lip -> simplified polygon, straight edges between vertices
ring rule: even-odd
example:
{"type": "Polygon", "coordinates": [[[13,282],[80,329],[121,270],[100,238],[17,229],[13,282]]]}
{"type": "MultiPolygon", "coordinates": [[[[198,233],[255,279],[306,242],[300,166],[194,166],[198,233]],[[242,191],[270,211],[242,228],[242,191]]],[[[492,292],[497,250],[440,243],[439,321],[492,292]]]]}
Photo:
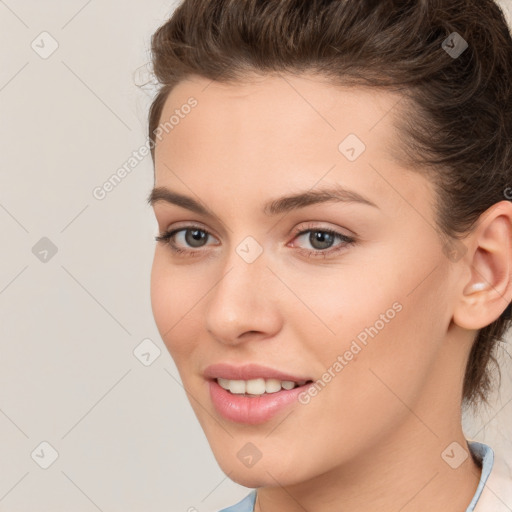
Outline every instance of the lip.
{"type": "Polygon", "coordinates": [[[314,383],[308,383],[302,386],[296,387],[290,390],[282,390],[275,393],[266,394],[252,397],[239,394],[233,394],[221,387],[216,380],[208,380],[209,391],[212,402],[217,412],[226,419],[235,422],[250,425],[255,425],[264,423],[268,421],[279,413],[290,407],[292,404],[299,405],[299,395],[314,383]]]}
{"type": "Polygon", "coordinates": [[[253,363],[236,366],[228,363],[219,363],[208,366],[203,373],[209,388],[210,398],[216,411],[224,418],[234,422],[252,425],[264,423],[293,404],[298,405],[298,396],[312,384],[313,379],[309,376],[288,373],[258,364],[253,363]],[[217,382],[218,378],[233,380],[249,380],[258,378],[297,382],[306,381],[304,385],[296,387],[290,390],[281,389],[280,391],[259,396],[246,396],[239,394],[233,394],[221,387],[217,382]]]}
{"type": "Polygon", "coordinates": [[[283,381],[292,381],[296,382],[313,380],[311,376],[295,375],[287,373],[268,367],[253,363],[237,366],[226,363],[216,363],[208,366],[203,373],[204,377],[211,380],[221,378],[232,380],[247,380],[259,378],[270,379],[275,379],[283,381]]]}

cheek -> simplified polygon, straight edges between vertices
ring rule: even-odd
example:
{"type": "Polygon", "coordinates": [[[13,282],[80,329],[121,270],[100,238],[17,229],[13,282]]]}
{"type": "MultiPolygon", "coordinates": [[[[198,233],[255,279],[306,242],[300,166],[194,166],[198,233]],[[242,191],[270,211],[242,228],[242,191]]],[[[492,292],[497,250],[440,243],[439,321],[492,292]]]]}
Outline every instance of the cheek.
{"type": "Polygon", "coordinates": [[[172,310],[172,289],[169,285],[169,277],[165,271],[165,267],[162,262],[162,258],[157,247],[155,251],[151,272],[150,290],[151,298],[151,303],[153,315],[161,336],[172,326],[172,320],[170,317],[172,310]]]}
{"type": "MultiPolygon", "coordinates": [[[[382,288],[366,288],[363,280],[347,295],[333,289],[330,298],[338,302],[334,305],[326,300],[323,308],[324,318],[329,318],[337,336],[319,338],[312,325],[303,339],[310,339],[308,360],[321,362],[319,378],[326,383],[317,386],[317,394],[304,401],[297,413],[298,423],[313,426],[318,434],[311,436],[304,432],[310,464],[317,469],[339,463],[341,453],[348,459],[391,434],[410,417],[410,411],[404,404],[412,408],[429,378],[442,338],[442,328],[433,325],[433,318],[444,305],[436,303],[435,281],[409,295],[412,287],[404,276],[403,280],[381,280],[382,288]],[[325,439],[335,440],[337,448],[333,449],[331,444],[326,444],[325,439]],[[338,310],[338,324],[335,314],[338,310]]],[[[280,427],[282,434],[291,433],[300,443],[301,439],[297,435],[291,422],[280,427]]],[[[286,463],[275,460],[276,465],[291,470],[297,461],[291,460],[286,463]]],[[[278,478],[288,478],[284,471],[278,478]]]]}
{"type": "MultiPolygon", "coordinates": [[[[428,270],[422,276],[421,269],[410,265],[404,272],[396,268],[398,278],[387,277],[382,280],[382,287],[367,288],[364,284],[359,294],[353,296],[354,302],[346,308],[346,317],[349,327],[339,346],[346,350],[355,345],[357,353],[342,371],[337,385],[351,392],[347,398],[355,414],[360,413],[362,421],[368,410],[376,411],[381,418],[387,418],[404,410],[402,401],[412,406],[427,385],[440,352],[446,332],[446,324],[449,320],[447,300],[438,293],[448,278],[440,271],[418,286],[428,270]],[[368,292],[367,298],[362,291],[368,292]]],[[[352,350],[348,350],[349,358],[352,350]]]]}
{"type": "Polygon", "coordinates": [[[191,331],[196,324],[187,321],[188,315],[194,315],[193,306],[198,303],[200,296],[192,278],[186,277],[187,273],[174,271],[172,266],[167,260],[164,249],[158,247],[155,252],[151,273],[151,303],[154,319],[162,339],[174,360],[178,363],[184,355],[189,354],[193,347],[189,340],[197,338],[191,331]]]}
{"type": "Polygon", "coordinates": [[[367,265],[365,271],[340,272],[340,278],[328,281],[317,278],[318,293],[304,288],[297,291],[315,314],[301,320],[301,339],[307,340],[310,360],[322,363],[316,368],[321,373],[331,370],[323,379],[330,382],[319,394],[329,396],[328,388],[332,390],[333,410],[340,395],[354,410],[360,410],[363,415],[367,410],[384,404],[386,397],[400,405],[390,389],[406,401],[413,399],[426,380],[442,345],[449,316],[449,301],[439,292],[446,284],[449,277],[441,266],[432,273],[436,260],[436,254],[422,262],[416,258],[413,266],[407,258],[395,257],[399,253],[395,248],[388,260],[382,252],[374,265],[367,265]]]}
{"type": "Polygon", "coordinates": [[[280,304],[282,313],[288,326],[297,330],[295,338],[302,341],[313,357],[311,361],[320,361],[325,367],[335,362],[337,356],[350,349],[353,341],[357,341],[361,348],[354,347],[352,355],[363,352],[372,339],[382,338],[390,325],[398,323],[405,298],[399,280],[393,278],[393,268],[384,272],[376,266],[355,263],[344,267],[317,269],[315,275],[304,277],[299,270],[293,273],[283,270],[284,280],[294,292],[280,304]]]}

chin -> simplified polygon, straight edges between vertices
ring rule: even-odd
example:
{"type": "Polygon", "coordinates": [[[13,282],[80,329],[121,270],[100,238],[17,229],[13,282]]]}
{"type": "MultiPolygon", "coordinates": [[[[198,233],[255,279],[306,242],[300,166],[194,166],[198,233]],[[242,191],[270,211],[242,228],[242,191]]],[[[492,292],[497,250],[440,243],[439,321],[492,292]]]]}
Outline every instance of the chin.
{"type": "Polygon", "coordinates": [[[221,468],[226,475],[234,482],[242,486],[250,488],[256,488],[267,487],[276,485],[276,481],[270,477],[268,473],[262,472],[254,473],[255,468],[242,470],[238,468],[235,470],[231,469],[227,469],[227,472],[221,465],[221,468]]]}
{"type": "Polygon", "coordinates": [[[279,451],[275,451],[268,457],[263,456],[251,466],[247,466],[241,461],[237,455],[238,450],[232,451],[220,448],[213,451],[216,461],[223,472],[232,480],[240,485],[251,488],[281,486],[297,484],[312,477],[297,469],[301,468],[300,461],[290,461],[285,459],[279,451]]]}

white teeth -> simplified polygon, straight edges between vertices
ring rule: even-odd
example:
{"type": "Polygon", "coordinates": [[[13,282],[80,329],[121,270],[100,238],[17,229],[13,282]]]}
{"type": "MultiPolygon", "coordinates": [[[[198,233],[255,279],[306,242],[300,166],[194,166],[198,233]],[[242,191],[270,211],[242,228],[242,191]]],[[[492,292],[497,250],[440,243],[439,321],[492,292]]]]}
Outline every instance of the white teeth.
{"type": "Polygon", "coordinates": [[[231,380],[222,378],[218,378],[217,381],[222,388],[234,394],[262,395],[266,393],[275,393],[280,391],[283,389],[290,390],[298,386],[304,385],[307,381],[292,382],[294,381],[281,381],[277,379],[267,379],[259,378],[247,380],[231,380]]]}
{"type": "Polygon", "coordinates": [[[262,377],[257,379],[252,379],[247,381],[246,386],[246,393],[250,394],[259,395],[265,393],[266,385],[265,386],[265,381],[262,377]]]}
{"type": "Polygon", "coordinates": [[[276,379],[267,379],[265,382],[265,389],[266,393],[273,393],[277,392],[281,390],[281,381],[280,381],[276,379]]]}
{"type": "Polygon", "coordinates": [[[219,378],[217,380],[218,383],[223,389],[228,390],[230,389],[230,385],[229,382],[231,382],[227,379],[219,378]]]}
{"type": "Polygon", "coordinates": [[[246,381],[242,380],[232,380],[230,381],[229,382],[229,389],[232,393],[237,394],[245,394],[246,392],[246,381]]]}

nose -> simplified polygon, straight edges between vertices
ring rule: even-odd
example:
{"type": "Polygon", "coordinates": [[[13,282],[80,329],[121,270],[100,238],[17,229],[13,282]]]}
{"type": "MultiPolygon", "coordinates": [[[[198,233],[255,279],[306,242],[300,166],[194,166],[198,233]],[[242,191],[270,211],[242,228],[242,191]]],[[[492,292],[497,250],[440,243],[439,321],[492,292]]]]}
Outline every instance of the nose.
{"type": "Polygon", "coordinates": [[[218,280],[208,295],[209,299],[206,314],[206,329],[216,340],[227,345],[237,345],[250,340],[263,339],[274,336],[280,330],[282,323],[278,304],[275,299],[279,294],[279,281],[266,265],[264,254],[251,263],[244,261],[234,250],[231,258],[229,258],[218,280]]]}

